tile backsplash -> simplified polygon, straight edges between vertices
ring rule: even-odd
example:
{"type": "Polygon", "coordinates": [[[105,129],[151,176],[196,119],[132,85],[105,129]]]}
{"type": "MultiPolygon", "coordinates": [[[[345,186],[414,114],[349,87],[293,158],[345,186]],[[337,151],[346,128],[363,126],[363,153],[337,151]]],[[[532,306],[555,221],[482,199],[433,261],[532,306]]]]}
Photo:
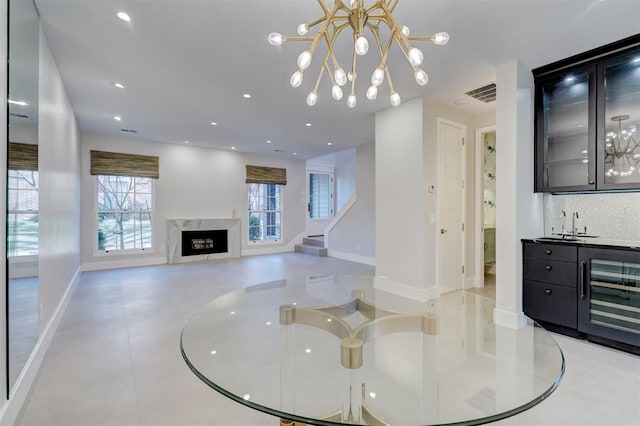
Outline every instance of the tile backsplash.
{"type": "Polygon", "coordinates": [[[602,194],[580,194],[562,195],[544,194],[544,215],[545,235],[550,235],[553,227],[555,232],[561,232],[563,222],[568,232],[571,228],[572,214],[578,211],[579,217],[576,221],[576,225],[579,231],[583,232],[586,225],[588,234],[596,235],[603,238],[621,240],[640,241],[640,193],[624,193],[602,194]],[[566,212],[566,218],[561,218],[561,211],[566,212]]]}

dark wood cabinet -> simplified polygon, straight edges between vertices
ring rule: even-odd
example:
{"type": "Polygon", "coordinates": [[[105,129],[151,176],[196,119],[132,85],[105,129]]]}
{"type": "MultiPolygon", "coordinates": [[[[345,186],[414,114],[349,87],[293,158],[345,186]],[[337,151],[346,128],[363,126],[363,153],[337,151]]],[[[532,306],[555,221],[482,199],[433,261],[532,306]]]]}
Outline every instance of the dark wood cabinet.
{"type": "Polygon", "coordinates": [[[535,192],[555,192],[553,193],[624,190],[640,190],[640,34],[534,70],[535,88],[535,192]]]}
{"type": "Polygon", "coordinates": [[[573,329],[577,328],[577,248],[573,245],[530,242],[524,242],[523,247],[523,310],[526,315],[545,324],[554,324],[573,329]]]}
{"type": "Polygon", "coordinates": [[[631,247],[605,246],[594,244],[563,242],[552,243],[535,240],[523,240],[523,312],[550,330],[604,344],[635,353],[640,354],[640,249],[631,247]]]}

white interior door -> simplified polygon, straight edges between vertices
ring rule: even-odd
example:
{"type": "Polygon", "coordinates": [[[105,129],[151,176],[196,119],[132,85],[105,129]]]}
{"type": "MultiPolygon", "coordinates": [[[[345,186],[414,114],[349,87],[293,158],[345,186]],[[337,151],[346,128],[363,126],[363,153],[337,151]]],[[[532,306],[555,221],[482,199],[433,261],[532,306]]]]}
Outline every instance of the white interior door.
{"type": "Polygon", "coordinates": [[[465,246],[464,241],[464,185],[465,173],[464,138],[467,128],[463,125],[438,118],[438,152],[439,158],[438,165],[439,195],[439,225],[438,264],[438,284],[441,293],[454,290],[462,289],[464,285],[465,246]]]}

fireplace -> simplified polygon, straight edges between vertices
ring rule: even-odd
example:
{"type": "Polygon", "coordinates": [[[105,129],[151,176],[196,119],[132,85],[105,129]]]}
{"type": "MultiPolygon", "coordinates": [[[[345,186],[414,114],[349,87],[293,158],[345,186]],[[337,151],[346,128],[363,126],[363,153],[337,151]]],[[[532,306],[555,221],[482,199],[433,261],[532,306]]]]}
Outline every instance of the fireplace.
{"type": "Polygon", "coordinates": [[[182,256],[190,256],[203,255],[217,253],[224,253],[228,252],[228,232],[225,228],[224,230],[204,230],[182,231],[182,256]]]}

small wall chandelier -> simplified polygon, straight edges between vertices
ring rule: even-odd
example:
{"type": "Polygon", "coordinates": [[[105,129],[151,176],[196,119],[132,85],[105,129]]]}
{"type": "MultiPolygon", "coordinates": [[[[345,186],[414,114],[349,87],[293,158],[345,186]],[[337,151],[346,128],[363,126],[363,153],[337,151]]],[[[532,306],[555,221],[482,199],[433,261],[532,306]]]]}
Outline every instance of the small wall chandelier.
{"type": "Polygon", "coordinates": [[[618,123],[618,127],[617,131],[610,131],[606,134],[605,143],[605,165],[607,177],[618,176],[630,176],[636,171],[640,172],[639,168],[640,160],[640,142],[635,140],[634,135],[636,131],[636,126],[630,126],[624,130],[622,127],[622,122],[630,118],[628,114],[611,117],[611,120],[618,123]]]}
{"type": "Polygon", "coordinates": [[[355,86],[357,74],[356,69],[358,56],[365,55],[369,49],[369,41],[365,34],[365,29],[369,29],[380,56],[380,63],[371,75],[371,84],[365,95],[370,101],[377,98],[379,88],[386,78],[390,93],[390,103],[394,106],[400,105],[401,97],[394,89],[387,63],[388,55],[394,40],[404,54],[413,70],[415,79],[418,85],[425,86],[428,81],[428,74],[418,67],[423,63],[423,53],[412,45],[411,41],[430,41],[437,45],[445,45],[450,38],[446,32],[440,32],[430,36],[411,36],[408,27],[399,25],[391,14],[400,0],[374,0],[370,6],[365,6],[365,0],[335,0],[333,7],[329,8],[324,0],[317,0],[324,13],[322,17],[308,23],[300,24],[297,29],[298,36],[288,37],[278,33],[271,33],[268,37],[268,42],[276,47],[287,41],[311,41],[309,48],[301,53],[297,60],[298,70],[291,76],[290,85],[298,88],[302,83],[305,70],[310,66],[314,52],[320,43],[324,42],[328,49],[322,60],[313,90],[308,95],[306,101],[309,106],[315,105],[318,98],[318,88],[325,71],[331,81],[333,99],[340,101],[343,97],[343,87],[350,81],[350,86],[347,104],[349,108],[354,108],[357,102],[355,86]],[[345,28],[352,28],[354,47],[348,72],[339,63],[334,50],[334,43],[345,28]],[[383,42],[380,31],[385,26],[389,29],[388,39],[383,42]],[[319,25],[316,35],[307,35],[311,29],[319,25]]]}

